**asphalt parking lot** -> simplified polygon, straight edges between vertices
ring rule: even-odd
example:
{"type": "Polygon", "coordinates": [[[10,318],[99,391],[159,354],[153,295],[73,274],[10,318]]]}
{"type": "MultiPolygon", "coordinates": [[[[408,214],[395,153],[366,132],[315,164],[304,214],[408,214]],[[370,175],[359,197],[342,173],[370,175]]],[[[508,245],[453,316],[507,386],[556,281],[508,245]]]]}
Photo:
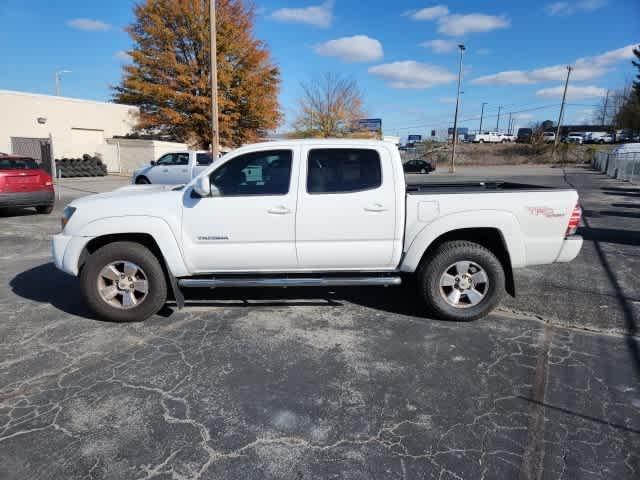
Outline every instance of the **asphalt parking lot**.
{"type": "MultiPolygon", "coordinates": [[[[578,259],[571,263],[517,271],[518,298],[509,300],[489,318],[465,324],[442,322],[424,316],[410,285],[386,289],[338,289],[236,290],[194,294],[182,312],[169,308],[145,323],[113,324],[95,320],[80,300],[77,280],[55,270],[50,261],[50,235],[59,229],[59,212],[71,198],[124,185],[127,179],[64,179],[56,212],[48,217],[14,210],[0,216],[0,479],[192,479],[196,478],[245,479],[461,479],[498,478],[637,479],[640,475],[640,364],[638,323],[640,314],[640,187],[613,180],[584,168],[510,167],[459,171],[461,178],[507,178],[547,185],[571,184],[579,189],[586,216],[581,232],[587,241],[578,259]]],[[[445,174],[409,177],[409,182],[447,179],[445,174]]]]}

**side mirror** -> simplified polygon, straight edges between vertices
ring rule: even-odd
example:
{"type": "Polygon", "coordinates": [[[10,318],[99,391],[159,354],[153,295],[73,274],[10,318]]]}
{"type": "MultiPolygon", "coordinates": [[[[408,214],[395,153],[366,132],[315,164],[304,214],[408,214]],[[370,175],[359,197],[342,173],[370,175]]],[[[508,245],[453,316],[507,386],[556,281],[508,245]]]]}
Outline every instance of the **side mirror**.
{"type": "Polygon", "coordinates": [[[213,189],[218,196],[219,192],[216,187],[212,187],[209,176],[205,175],[204,176],[198,177],[195,183],[193,188],[196,193],[201,197],[209,197],[214,195],[213,189]]]}
{"type": "Polygon", "coordinates": [[[150,163],[151,166],[155,166],[156,165],[156,161],[152,160],[150,163]]]}

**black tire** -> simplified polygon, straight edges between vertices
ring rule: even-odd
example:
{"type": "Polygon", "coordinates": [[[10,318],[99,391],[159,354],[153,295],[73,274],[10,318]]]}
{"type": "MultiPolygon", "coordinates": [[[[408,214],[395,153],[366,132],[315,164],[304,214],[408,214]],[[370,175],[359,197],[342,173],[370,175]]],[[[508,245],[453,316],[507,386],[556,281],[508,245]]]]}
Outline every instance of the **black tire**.
{"type": "Polygon", "coordinates": [[[420,173],[423,174],[427,173],[426,168],[425,170],[424,168],[420,170],[420,173]]]}
{"type": "Polygon", "coordinates": [[[478,143],[481,143],[482,144],[486,142],[482,139],[480,139],[478,143]]]}
{"type": "Polygon", "coordinates": [[[505,277],[504,270],[500,261],[493,253],[481,245],[467,241],[452,241],[444,243],[420,266],[417,276],[420,294],[431,312],[440,319],[455,321],[471,321],[486,316],[498,305],[505,291],[505,277]],[[450,266],[460,261],[469,261],[481,267],[485,272],[488,278],[484,293],[484,298],[476,305],[463,308],[451,305],[445,298],[440,286],[440,280],[450,266]]]}
{"type": "Polygon", "coordinates": [[[132,242],[122,241],[108,244],[99,249],[89,256],[81,272],[80,279],[81,292],[89,307],[102,319],[115,322],[133,322],[145,320],[159,311],[167,301],[167,288],[166,279],[160,263],[156,256],[143,245],[132,242]],[[101,270],[111,262],[126,261],[137,265],[143,270],[148,282],[148,293],[136,306],[126,309],[115,307],[103,300],[98,290],[98,280],[101,270]]]}
{"type": "Polygon", "coordinates": [[[151,183],[148,178],[147,178],[143,176],[139,176],[141,177],[137,177],[135,183],[138,184],[149,184],[151,183]]]}
{"type": "Polygon", "coordinates": [[[51,205],[37,206],[36,209],[37,213],[42,214],[51,214],[54,208],[54,206],[53,204],[51,205]]]}

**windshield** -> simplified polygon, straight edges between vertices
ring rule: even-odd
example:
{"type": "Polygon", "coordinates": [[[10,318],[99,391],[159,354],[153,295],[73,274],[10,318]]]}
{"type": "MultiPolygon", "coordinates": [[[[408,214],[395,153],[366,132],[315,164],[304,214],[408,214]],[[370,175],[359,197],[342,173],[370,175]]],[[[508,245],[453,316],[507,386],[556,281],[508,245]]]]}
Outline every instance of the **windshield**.
{"type": "Polygon", "coordinates": [[[36,161],[30,158],[4,158],[0,157],[0,170],[8,170],[12,169],[25,170],[29,170],[38,169],[39,167],[36,161]]]}

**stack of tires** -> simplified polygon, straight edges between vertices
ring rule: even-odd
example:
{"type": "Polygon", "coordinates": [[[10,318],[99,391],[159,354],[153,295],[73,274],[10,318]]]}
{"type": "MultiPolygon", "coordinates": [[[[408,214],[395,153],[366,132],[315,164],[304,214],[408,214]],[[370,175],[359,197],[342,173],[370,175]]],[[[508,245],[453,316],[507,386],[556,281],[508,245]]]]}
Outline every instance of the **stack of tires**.
{"type": "Polygon", "coordinates": [[[100,177],[108,175],[106,165],[103,164],[99,157],[93,157],[86,154],[81,158],[68,158],[56,159],[56,168],[59,177],[65,178],[76,177],[100,177]]]}

